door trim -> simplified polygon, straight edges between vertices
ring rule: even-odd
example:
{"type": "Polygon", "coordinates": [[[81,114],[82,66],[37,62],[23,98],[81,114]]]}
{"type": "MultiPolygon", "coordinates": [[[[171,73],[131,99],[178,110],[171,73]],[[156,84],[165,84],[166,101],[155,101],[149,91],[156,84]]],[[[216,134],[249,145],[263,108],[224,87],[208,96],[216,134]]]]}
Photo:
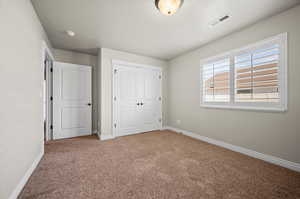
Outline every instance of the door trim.
{"type": "MultiPolygon", "coordinates": [[[[112,77],[112,94],[111,98],[112,102],[112,121],[111,125],[112,131],[112,138],[120,137],[117,135],[117,131],[114,125],[115,123],[116,125],[116,117],[117,113],[116,106],[116,102],[114,98],[116,95],[116,80],[115,69],[119,68],[118,67],[118,65],[127,66],[125,67],[142,68],[155,70],[159,70],[161,74],[161,82],[162,80],[160,92],[161,97],[163,94],[163,68],[161,67],[143,64],[134,63],[120,60],[114,59],[112,59],[112,69],[111,73],[112,77]]],[[[161,102],[161,114],[160,116],[163,121],[162,111],[163,113],[163,107],[162,103],[163,97],[162,97],[161,102]]],[[[160,129],[162,129],[162,124],[163,122],[161,121],[160,129]]],[[[136,133],[135,133],[133,134],[138,134],[136,133]]]]}
{"type": "Polygon", "coordinates": [[[44,91],[44,82],[45,74],[49,77],[48,73],[50,72],[50,69],[45,67],[45,61],[47,58],[51,59],[51,60],[53,64],[55,60],[53,55],[46,41],[42,41],[42,54],[41,65],[43,69],[42,72],[42,81],[41,83],[43,88],[43,92],[41,95],[41,96],[43,99],[43,113],[42,117],[43,127],[43,136],[45,136],[43,140],[45,141],[46,140],[47,141],[51,139],[51,133],[49,122],[50,124],[52,115],[51,117],[49,110],[50,100],[51,95],[50,97],[49,93],[49,85],[52,84],[52,80],[50,78],[46,78],[46,91],[44,91]],[[44,118],[44,113],[46,116],[46,118],[44,118]],[[44,97],[46,102],[44,103],[44,97]],[[45,106],[47,107],[45,110],[45,106]],[[46,125],[45,123],[46,121],[46,125]]]}
{"type": "Polygon", "coordinates": [[[112,59],[112,64],[113,68],[118,64],[130,67],[136,67],[141,68],[154,69],[161,70],[162,72],[162,67],[155,66],[151,65],[141,64],[130,62],[120,60],[114,59],[112,59]]]}

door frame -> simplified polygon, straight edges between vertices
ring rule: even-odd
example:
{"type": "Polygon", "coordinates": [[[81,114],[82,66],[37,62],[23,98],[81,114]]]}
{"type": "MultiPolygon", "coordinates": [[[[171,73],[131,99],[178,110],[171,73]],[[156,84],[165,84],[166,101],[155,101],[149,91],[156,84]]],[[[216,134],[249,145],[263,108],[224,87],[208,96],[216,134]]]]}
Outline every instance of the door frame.
{"type": "Polygon", "coordinates": [[[42,57],[41,61],[42,71],[42,83],[43,91],[42,95],[43,101],[42,105],[43,107],[43,113],[42,117],[43,127],[43,138],[44,136],[43,142],[51,140],[51,133],[50,124],[52,120],[51,112],[49,110],[50,105],[51,101],[50,99],[51,95],[50,96],[49,86],[53,83],[51,78],[46,78],[50,76],[49,75],[51,66],[47,68],[47,67],[44,60],[49,59],[52,61],[52,65],[53,64],[55,60],[53,55],[46,41],[42,40],[42,57]],[[47,118],[44,118],[44,114],[45,116],[47,118]],[[45,86],[44,88],[44,84],[45,82],[45,86]],[[44,100],[45,98],[45,102],[44,104],[44,100]]]}
{"type": "MultiPolygon", "coordinates": [[[[112,131],[112,138],[119,137],[117,133],[117,130],[114,125],[116,122],[116,117],[117,113],[115,97],[116,95],[116,80],[115,69],[119,68],[118,67],[118,65],[127,66],[125,67],[141,68],[150,69],[159,70],[161,74],[161,87],[160,91],[161,99],[161,113],[160,117],[163,118],[163,73],[163,68],[161,67],[143,64],[134,63],[120,60],[116,59],[112,59],[112,69],[111,73],[112,77],[112,94],[111,98],[112,104],[112,121],[111,125],[112,131]]],[[[162,129],[162,125],[163,121],[161,121],[161,124],[160,129],[162,129]]]]}

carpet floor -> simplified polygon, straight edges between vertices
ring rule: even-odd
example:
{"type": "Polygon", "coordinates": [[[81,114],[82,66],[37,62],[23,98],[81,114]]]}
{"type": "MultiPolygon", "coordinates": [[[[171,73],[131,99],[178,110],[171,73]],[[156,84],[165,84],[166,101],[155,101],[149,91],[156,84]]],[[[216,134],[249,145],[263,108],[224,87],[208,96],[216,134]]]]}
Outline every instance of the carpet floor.
{"type": "Polygon", "coordinates": [[[106,141],[100,141],[94,136],[90,136],[49,142],[45,146],[45,154],[43,158],[19,197],[23,199],[39,198],[44,199],[300,199],[300,173],[295,172],[281,167],[203,142],[169,131],[156,131],[147,133],[123,137],[106,141]]]}

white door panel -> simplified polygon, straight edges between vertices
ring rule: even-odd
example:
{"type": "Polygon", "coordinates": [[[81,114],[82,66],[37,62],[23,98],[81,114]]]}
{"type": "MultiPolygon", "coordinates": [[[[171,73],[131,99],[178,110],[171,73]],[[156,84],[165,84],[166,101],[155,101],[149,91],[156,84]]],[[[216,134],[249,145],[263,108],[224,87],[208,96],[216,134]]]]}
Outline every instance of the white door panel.
{"type": "Polygon", "coordinates": [[[152,69],[119,65],[114,67],[114,114],[113,118],[114,122],[114,131],[116,136],[121,136],[161,129],[161,69],[152,69]]]}
{"type": "Polygon", "coordinates": [[[145,93],[144,98],[147,100],[153,100],[159,98],[161,94],[160,92],[161,88],[160,80],[159,82],[159,77],[161,74],[161,72],[159,71],[155,71],[147,72],[149,71],[144,71],[144,75],[145,89],[145,93]]]}
{"type": "Polygon", "coordinates": [[[138,75],[137,75],[136,71],[131,68],[129,68],[123,67],[125,68],[120,68],[117,72],[118,78],[116,82],[118,86],[116,88],[116,94],[117,92],[116,98],[118,103],[117,104],[116,103],[118,112],[117,116],[118,124],[116,124],[119,130],[121,135],[126,135],[130,132],[137,131],[139,122],[136,113],[138,111],[137,102],[138,95],[137,84],[138,80],[137,79],[138,75]]]}
{"type": "Polygon", "coordinates": [[[80,107],[77,106],[73,107],[65,107],[61,109],[62,117],[61,129],[68,129],[73,128],[71,129],[78,128],[89,128],[89,124],[88,117],[84,117],[89,114],[89,109],[85,107],[80,107]]]}
{"type": "Polygon", "coordinates": [[[91,67],[64,63],[55,62],[53,70],[53,109],[54,113],[53,118],[53,131],[54,139],[68,138],[73,137],[91,134],[91,113],[92,109],[91,102],[92,98],[91,83],[91,67]]]}
{"type": "Polygon", "coordinates": [[[62,98],[63,100],[72,101],[84,101],[89,100],[90,89],[86,90],[91,86],[89,86],[90,82],[90,70],[82,69],[81,69],[77,67],[73,67],[75,68],[70,68],[66,69],[66,68],[61,71],[62,75],[61,83],[62,85],[62,98]]]}
{"type": "Polygon", "coordinates": [[[143,117],[142,124],[145,128],[150,130],[154,130],[161,126],[161,81],[160,79],[161,75],[161,71],[155,70],[143,70],[143,75],[144,95],[142,96],[143,102],[142,109],[142,115],[143,117]]]}

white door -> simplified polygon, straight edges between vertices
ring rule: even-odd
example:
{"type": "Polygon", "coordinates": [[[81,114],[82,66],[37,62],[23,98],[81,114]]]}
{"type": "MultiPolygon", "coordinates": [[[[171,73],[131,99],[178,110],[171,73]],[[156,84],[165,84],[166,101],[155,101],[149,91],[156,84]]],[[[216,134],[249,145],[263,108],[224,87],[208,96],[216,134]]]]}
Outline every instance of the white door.
{"type": "Polygon", "coordinates": [[[153,69],[153,68],[150,69],[138,67],[133,67],[121,65],[114,66],[114,103],[113,120],[114,122],[113,127],[115,136],[121,136],[156,130],[161,129],[162,122],[161,121],[161,69],[157,68],[153,69]]]}
{"type": "Polygon", "coordinates": [[[161,107],[161,71],[157,70],[141,69],[139,77],[140,78],[139,85],[140,90],[139,97],[140,105],[139,109],[141,118],[140,120],[142,129],[143,132],[161,129],[162,122],[161,107]]]}
{"type": "Polygon", "coordinates": [[[56,62],[55,61],[53,69],[53,135],[54,139],[69,138],[79,136],[88,135],[92,134],[91,124],[92,110],[92,75],[92,71],[91,67],[87,66],[78,65],[56,62]]]}

